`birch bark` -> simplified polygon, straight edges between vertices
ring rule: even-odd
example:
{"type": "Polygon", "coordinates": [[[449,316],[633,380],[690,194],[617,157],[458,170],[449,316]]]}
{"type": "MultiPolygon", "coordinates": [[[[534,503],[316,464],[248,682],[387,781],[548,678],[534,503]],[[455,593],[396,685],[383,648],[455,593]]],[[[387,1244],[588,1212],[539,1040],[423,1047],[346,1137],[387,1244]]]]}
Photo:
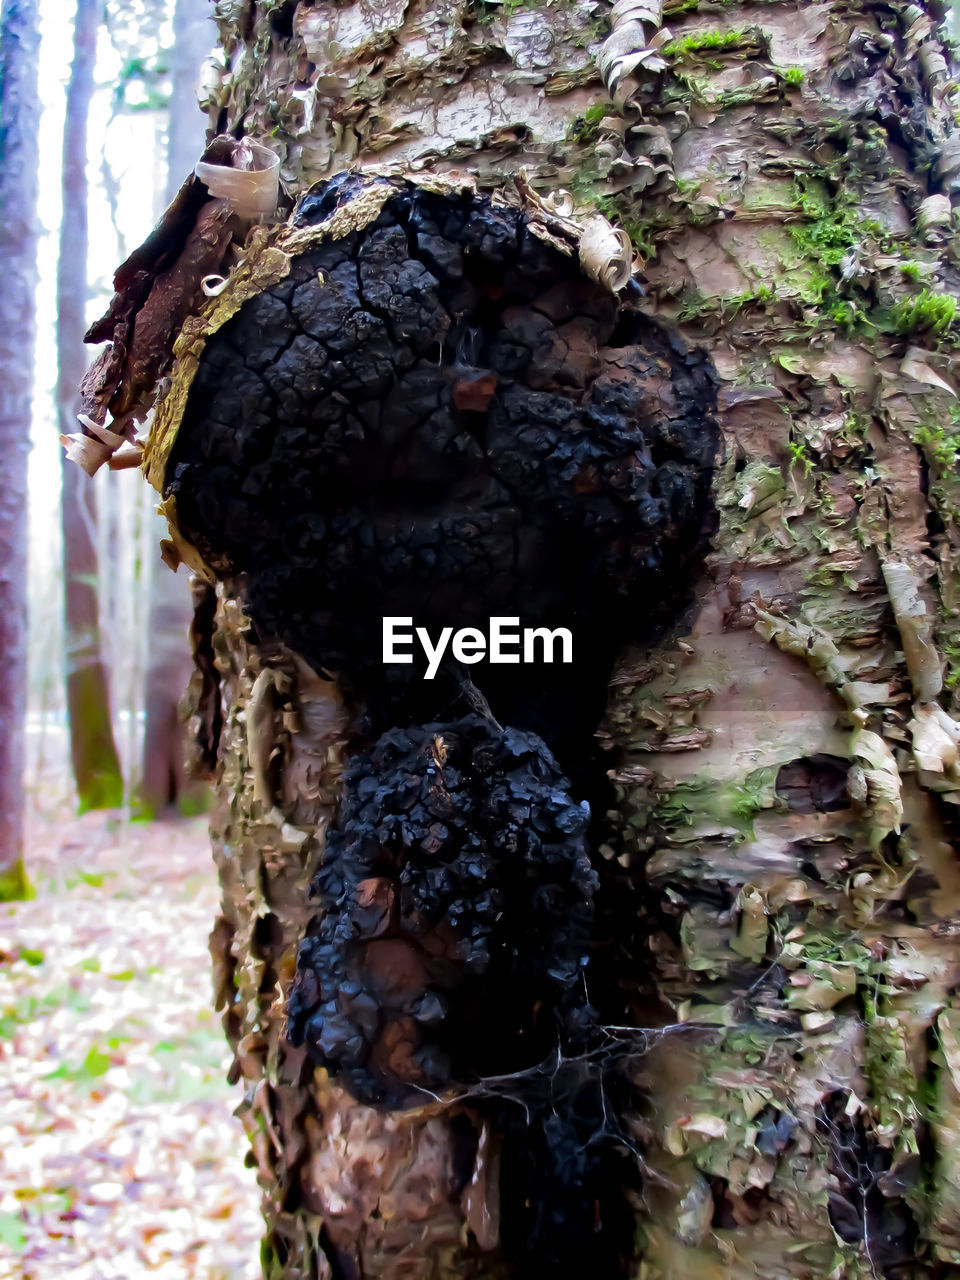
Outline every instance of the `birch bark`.
{"type": "MultiPolygon", "coordinates": [[[[657,645],[620,654],[600,735],[617,797],[597,862],[636,919],[620,942],[630,1021],[619,1067],[633,1079],[636,1103],[620,1120],[635,1163],[636,1252],[621,1272],[648,1280],[949,1275],[960,1263],[960,1011],[957,1006],[958,602],[957,238],[954,206],[960,163],[954,85],[940,34],[945,5],[841,0],[809,4],[630,0],[606,3],[221,3],[216,6],[225,61],[211,116],[216,129],[270,141],[293,192],[344,169],[475,175],[482,189],[506,189],[521,172],[541,195],[562,189],[623,225],[644,260],[645,310],[708,352],[718,375],[723,448],[714,488],[719,523],[693,599],[657,645]]],[[[220,1003],[246,1091],[242,1111],[265,1193],[265,1276],[431,1277],[518,1274],[501,1244],[495,1135],[475,1123],[465,1171],[456,1106],[388,1113],[358,1106],[282,1039],[283,1001],[310,909],[304,890],[334,810],[352,714],[333,684],[306,673],[293,655],[260,647],[228,590],[212,631],[197,631],[209,732],[213,653],[223,679],[218,810],[212,827],[225,898],[212,941],[220,1003]],[[253,792],[264,734],[274,756],[277,810],[266,811],[253,792]],[[274,693],[250,701],[266,666],[274,693]]]]}

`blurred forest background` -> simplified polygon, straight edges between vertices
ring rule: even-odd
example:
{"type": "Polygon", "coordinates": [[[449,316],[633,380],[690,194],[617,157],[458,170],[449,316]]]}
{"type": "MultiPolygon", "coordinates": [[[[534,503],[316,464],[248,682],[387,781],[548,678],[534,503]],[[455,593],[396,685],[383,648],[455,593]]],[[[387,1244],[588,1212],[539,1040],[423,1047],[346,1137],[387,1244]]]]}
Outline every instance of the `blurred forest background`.
{"type": "Polygon", "coordinates": [[[205,123],[196,95],[216,39],[210,0],[3,0],[0,27],[0,572],[0,1177],[0,1280],[119,1280],[147,1274],[177,1280],[254,1280],[261,1227],[253,1169],[243,1166],[248,1144],[233,1111],[242,1095],[228,1077],[231,1057],[212,1003],[207,938],[219,897],[204,821],[205,791],[184,781],[177,705],[189,678],[189,585],[160,561],[161,524],[149,489],[136,471],[104,469],[92,479],[65,457],[58,437],[76,432],[77,386],[96,349],[83,344],[83,332],[110,302],[114,269],[143,239],[202,151],[205,123]]]}
{"type": "Polygon", "coordinates": [[[196,813],[205,796],[185,783],[181,766],[182,744],[176,708],[188,678],[189,591],[185,570],[175,576],[159,559],[161,528],[153,497],[136,472],[103,470],[92,479],[63,458],[57,435],[75,431],[76,386],[95,349],[82,344],[83,331],[110,302],[113,269],[141,242],[202,151],[205,122],[196,98],[205,59],[214,53],[215,29],[205,0],[78,0],[75,25],[65,0],[45,0],[39,6],[39,175],[35,365],[29,462],[28,687],[25,774],[27,807],[48,814],[63,806],[123,808],[130,816],[149,817],[166,809],[196,813]]]}

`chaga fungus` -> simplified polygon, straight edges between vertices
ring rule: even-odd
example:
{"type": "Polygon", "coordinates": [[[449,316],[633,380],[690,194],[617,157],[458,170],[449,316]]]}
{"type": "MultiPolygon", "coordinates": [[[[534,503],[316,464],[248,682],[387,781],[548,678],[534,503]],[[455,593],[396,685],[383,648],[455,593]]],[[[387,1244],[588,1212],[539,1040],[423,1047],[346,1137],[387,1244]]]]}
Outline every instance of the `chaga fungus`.
{"type": "MultiPolygon", "coordinates": [[[[219,574],[245,574],[248,608],[261,634],[277,636],[319,668],[338,671],[372,712],[377,729],[447,717],[465,675],[449,658],[436,681],[422,681],[422,668],[381,664],[382,616],[411,616],[434,636],[445,626],[486,628],[491,615],[519,616],[522,626],[567,626],[574,635],[574,664],[527,668],[487,664],[469,669],[498,720],[538,732],[570,772],[602,713],[610,663],[625,639],[672,615],[686,563],[702,544],[710,471],[716,446],[712,383],[703,357],[584,277],[576,261],[531,234],[524,213],[472,194],[438,195],[401,185],[373,224],[295,257],[288,278],[249,300],[206,344],[166,473],[166,494],[175,496],[180,527],[219,574]]],[[[353,179],[303,199],[297,217],[304,226],[325,221],[353,179]]]]}
{"type": "Polygon", "coordinates": [[[590,1057],[598,1032],[585,981],[598,879],[587,852],[589,805],[575,801],[555,761],[539,737],[473,715],[457,721],[388,731],[348,766],[339,816],[326,832],[323,862],[310,887],[319,909],[299,947],[296,977],[288,1001],[288,1035],[363,1103],[394,1108],[419,1105],[455,1087],[501,1136],[503,1157],[500,1192],[502,1248],[519,1266],[553,1278],[580,1276],[589,1264],[617,1276],[631,1251],[632,1218],[621,1193],[633,1173],[617,1150],[618,1129],[607,1113],[618,1087],[590,1057]]]}
{"type": "Polygon", "coordinates": [[[569,785],[539,738],[515,729],[499,730],[477,715],[456,722],[389,731],[350,764],[344,776],[344,796],[338,818],[326,833],[324,859],[310,889],[320,908],[300,946],[297,975],[289,1001],[289,1035],[346,1084],[360,1101],[396,1107],[422,1103],[455,1082],[468,1086],[488,1075],[535,1066],[561,1047],[568,1052],[582,1048],[592,1019],[583,986],[597,880],[585,848],[589,808],[571,799],[569,785]]]}
{"type": "MultiPolygon", "coordinates": [[[[611,663],[626,641],[648,639],[676,619],[711,526],[710,477],[718,442],[712,378],[704,356],[584,276],[576,259],[537,235],[524,211],[468,192],[436,193],[395,181],[378,217],[364,228],[320,241],[293,258],[289,276],[246,301],[205,345],[165,472],[165,496],[175,498],[178,527],[217,575],[239,580],[255,628],[338,676],[363,711],[364,746],[346,767],[340,816],[330,825],[312,891],[319,908],[302,942],[288,1007],[290,1036],[364,1102],[399,1109],[454,1090],[468,1093],[503,1141],[501,1244],[524,1273],[623,1275],[632,1247],[632,1219],[619,1190],[626,1179],[607,1105],[618,1082],[597,1070],[598,1016],[588,1001],[586,967],[597,913],[620,947],[633,900],[609,910],[587,849],[599,836],[607,785],[593,735],[604,710],[611,663]],[[409,617],[432,636],[514,615],[523,627],[565,627],[573,634],[573,664],[468,666],[446,656],[434,681],[419,666],[382,663],[383,616],[409,617]]],[[[368,180],[344,176],[301,200],[293,223],[321,229],[368,180]]],[[[632,980],[609,963],[598,988],[632,980]]]]}

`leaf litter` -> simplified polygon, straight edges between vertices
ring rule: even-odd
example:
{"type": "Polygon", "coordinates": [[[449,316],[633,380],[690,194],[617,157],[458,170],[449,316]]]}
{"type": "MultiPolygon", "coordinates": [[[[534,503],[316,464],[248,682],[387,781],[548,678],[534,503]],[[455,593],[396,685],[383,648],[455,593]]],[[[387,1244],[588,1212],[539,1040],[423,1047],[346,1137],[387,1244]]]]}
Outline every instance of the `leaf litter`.
{"type": "Polygon", "coordinates": [[[27,841],[28,872],[37,895],[28,902],[0,904],[0,1280],[109,1280],[147,1275],[176,1280],[256,1280],[261,1230],[255,1172],[244,1165],[247,1141],[233,1111],[242,1096],[225,1078],[231,1057],[212,1003],[207,936],[215,915],[219,891],[202,820],[130,825],[110,815],[91,813],[77,820],[34,820],[27,841]]]}

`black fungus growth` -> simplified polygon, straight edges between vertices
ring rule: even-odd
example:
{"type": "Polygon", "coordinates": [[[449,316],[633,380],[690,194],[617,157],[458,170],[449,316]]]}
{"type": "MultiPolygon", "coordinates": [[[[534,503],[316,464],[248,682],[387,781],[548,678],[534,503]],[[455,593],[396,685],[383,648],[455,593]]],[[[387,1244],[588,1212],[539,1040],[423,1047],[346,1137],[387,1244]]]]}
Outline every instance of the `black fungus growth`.
{"type": "Polygon", "coordinates": [[[513,729],[499,730],[477,715],[451,723],[389,730],[345,771],[342,809],[326,835],[323,863],[310,888],[320,908],[300,945],[296,978],[289,1000],[289,1035],[364,1102],[397,1107],[417,1104],[454,1083],[469,1086],[492,1074],[532,1067],[551,1055],[584,1046],[593,1020],[583,984],[597,881],[585,847],[590,808],[574,801],[555,761],[537,736],[513,729]]]}
{"type": "MultiPolygon", "coordinates": [[[[568,627],[574,635],[574,663],[536,668],[488,665],[468,668],[498,720],[538,732],[570,771],[603,711],[607,675],[618,648],[674,613],[689,559],[702,547],[716,434],[712,381],[703,357],[584,277],[577,261],[534,236],[523,213],[474,195],[440,196],[402,185],[373,225],[295,257],[289,278],[252,299],[207,343],[165,477],[182,529],[221,574],[245,574],[247,605],[262,635],[279,637],[319,668],[340,672],[381,728],[462,715],[463,672],[449,659],[437,680],[424,682],[422,665],[384,666],[380,658],[383,615],[411,616],[435,637],[444,626],[486,628],[491,616],[518,616],[522,626],[568,627]]],[[[346,179],[304,199],[299,220],[321,223],[360,179],[346,179]]]]}
{"type": "MultiPolygon", "coordinates": [[[[619,995],[637,976],[622,970],[636,916],[633,897],[599,884],[588,854],[610,800],[595,740],[613,660],[628,639],[646,639],[675,619],[711,528],[710,477],[718,440],[713,384],[706,357],[585,278],[577,261],[536,236],[524,212],[479,195],[439,195],[397,182],[376,222],[294,258],[288,278],[248,301],[205,347],[167,469],[165,493],[176,498],[179,525],[219,575],[238,578],[260,637],[280,639],[318,668],[337,673],[364,713],[364,748],[347,763],[341,810],[329,829],[312,890],[318,909],[301,944],[288,1007],[288,1034],[363,1102],[399,1109],[457,1089],[488,1117],[503,1141],[501,1244],[524,1276],[626,1275],[634,1222],[619,1189],[630,1180],[614,1115],[618,1073],[595,1067],[601,1020],[588,1000],[588,958],[599,934],[615,941],[598,986],[619,995]],[[462,666],[446,657],[435,680],[423,680],[423,662],[384,666],[380,638],[383,615],[409,617],[435,637],[444,627],[486,630],[491,616],[518,617],[520,627],[567,627],[575,638],[572,664],[462,666]]],[[[370,180],[347,174],[303,198],[294,218],[302,225],[320,225],[370,180]]]]}

